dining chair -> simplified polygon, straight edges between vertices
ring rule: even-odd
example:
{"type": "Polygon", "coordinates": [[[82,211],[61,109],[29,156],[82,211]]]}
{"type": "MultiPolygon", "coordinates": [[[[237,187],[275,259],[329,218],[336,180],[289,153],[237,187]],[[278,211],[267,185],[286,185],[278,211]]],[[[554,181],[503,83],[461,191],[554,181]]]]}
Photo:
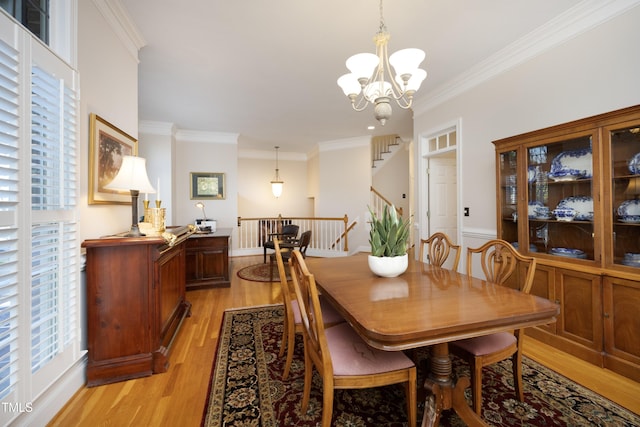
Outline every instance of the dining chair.
{"type": "Polygon", "coordinates": [[[324,324],[324,318],[314,277],[308,270],[301,253],[294,249],[290,263],[291,275],[301,312],[304,338],[305,372],[303,401],[301,407],[303,413],[307,411],[310,399],[313,372],[314,366],[318,371],[323,383],[322,404],[322,427],[330,427],[332,418],[334,389],[350,389],[369,388],[404,383],[406,391],[408,426],[415,426],[417,413],[417,389],[416,368],[413,362],[400,351],[384,351],[372,348],[364,342],[348,323],[343,323],[330,327],[324,324]]]}
{"type": "MultiPolygon", "coordinates": [[[[520,401],[524,401],[522,378],[522,339],[524,335],[524,328],[510,332],[503,332],[456,341],[451,343],[450,352],[467,361],[470,366],[472,397],[473,406],[477,414],[481,415],[482,389],[482,368],[511,357],[516,395],[520,401]]],[[[468,248],[467,255],[467,275],[472,275],[472,262],[473,254],[479,254],[481,266],[487,281],[502,285],[515,273],[525,275],[521,282],[520,292],[529,293],[533,283],[536,266],[536,258],[521,255],[509,242],[499,239],[495,239],[487,242],[478,248],[468,248]]]]}
{"type": "Polygon", "coordinates": [[[426,239],[421,239],[419,258],[421,262],[425,262],[425,248],[427,254],[428,262],[433,265],[440,267],[442,267],[449,257],[452,251],[454,251],[455,255],[451,269],[457,271],[458,266],[461,253],[460,246],[453,243],[445,233],[439,232],[435,232],[426,239]]]}
{"type": "Polygon", "coordinates": [[[278,238],[281,242],[292,241],[297,239],[298,234],[299,230],[299,226],[294,224],[287,224],[282,226],[280,233],[269,233],[268,238],[269,236],[270,240],[263,242],[263,263],[267,263],[266,262],[267,249],[274,249],[274,239],[278,238]]]}
{"type": "MultiPolygon", "coordinates": [[[[287,353],[283,375],[283,380],[287,379],[289,374],[293,358],[295,339],[295,334],[303,334],[302,320],[297,299],[291,290],[288,282],[283,258],[282,257],[278,239],[274,239],[275,256],[278,269],[285,315],[282,342],[280,348],[279,357],[283,357],[286,347],[287,353]]],[[[321,296],[320,301],[323,316],[323,320],[326,325],[335,325],[339,323],[344,322],[344,318],[335,310],[331,304],[326,301],[321,296]]]]}
{"type": "MultiPolygon", "coordinates": [[[[290,239],[279,242],[280,249],[283,260],[286,264],[288,262],[292,251],[297,248],[301,252],[304,258],[306,256],[306,252],[309,245],[311,241],[311,230],[307,230],[301,234],[300,239],[290,239]]],[[[270,255],[270,281],[273,282],[274,278],[274,266],[276,255],[274,253],[270,255]]]]}

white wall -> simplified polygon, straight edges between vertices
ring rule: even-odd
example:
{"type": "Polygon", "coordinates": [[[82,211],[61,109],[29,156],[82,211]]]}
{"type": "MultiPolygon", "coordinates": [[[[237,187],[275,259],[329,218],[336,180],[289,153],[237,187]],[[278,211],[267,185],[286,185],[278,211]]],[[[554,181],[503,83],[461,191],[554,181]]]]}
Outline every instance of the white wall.
{"type": "MultiPolygon", "coordinates": [[[[175,126],[170,123],[150,122],[142,121],[139,128],[139,156],[147,159],[147,172],[150,182],[156,190],[156,194],[148,194],[149,207],[157,207],[155,202],[160,195],[161,207],[165,207],[165,225],[185,225],[174,222],[175,203],[172,190],[175,165],[174,157],[175,135],[175,126]]],[[[139,204],[139,214],[143,216],[143,205],[142,200],[146,197],[141,194],[139,204]]]]}
{"type": "Polygon", "coordinates": [[[175,225],[193,224],[195,219],[203,217],[201,210],[194,205],[200,201],[205,205],[206,217],[217,220],[217,228],[231,228],[236,230],[238,211],[238,161],[237,134],[219,133],[184,133],[178,130],[176,137],[174,156],[175,166],[173,179],[174,221],[175,225]],[[225,177],[225,198],[221,200],[195,200],[191,198],[191,186],[190,181],[192,172],[208,172],[223,173],[225,177]]]}
{"type": "Polygon", "coordinates": [[[138,128],[138,60],[121,40],[92,1],[78,1],[79,12],[78,27],[78,69],[80,73],[81,96],[79,122],[81,139],[79,146],[81,198],[79,202],[81,222],[80,236],[82,240],[129,230],[131,226],[131,205],[88,205],[88,177],[89,113],[95,113],[137,140],[138,128]]]}
{"type": "Polygon", "coordinates": [[[278,157],[279,176],[284,183],[282,195],[278,198],[273,197],[270,182],[275,178],[275,150],[268,151],[241,151],[238,161],[238,215],[245,218],[268,217],[276,217],[280,214],[284,217],[308,217],[313,216],[313,200],[308,197],[308,184],[307,159],[305,155],[295,153],[279,152],[278,157]]]}
{"type": "MultiPolygon", "coordinates": [[[[460,142],[462,152],[461,173],[462,206],[470,206],[471,216],[463,218],[463,245],[477,245],[478,241],[470,242],[473,235],[483,234],[489,236],[496,233],[495,180],[495,151],[491,141],[640,103],[640,60],[637,43],[640,38],[640,7],[635,7],[624,15],[614,18],[587,32],[577,36],[550,50],[447,101],[427,110],[416,110],[414,128],[416,141],[424,133],[461,118],[463,131],[460,142]]],[[[424,197],[424,189],[418,188],[418,197],[424,197]]]]}
{"type": "Polygon", "coordinates": [[[403,217],[406,218],[410,215],[410,172],[409,168],[410,162],[410,154],[411,144],[403,142],[398,146],[392,147],[392,153],[386,154],[382,154],[385,158],[384,162],[377,162],[376,168],[373,167],[372,184],[375,189],[398,208],[402,208],[403,212],[403,217]]]}
{"type": "Polygon", "coordinates": [[[370,200],[371,172],[371,160],[370,137],[364,137],[323,143],[319,143],[318,178],[319,185],[316,200],[316,210],[315,215],[319,217],[342,217],[347,213],[350,223],[357,220],[358,224],[349,235],[349,249],[351,253],[357,250],[368,250],[368,211],[367,206],[370,200]]]}

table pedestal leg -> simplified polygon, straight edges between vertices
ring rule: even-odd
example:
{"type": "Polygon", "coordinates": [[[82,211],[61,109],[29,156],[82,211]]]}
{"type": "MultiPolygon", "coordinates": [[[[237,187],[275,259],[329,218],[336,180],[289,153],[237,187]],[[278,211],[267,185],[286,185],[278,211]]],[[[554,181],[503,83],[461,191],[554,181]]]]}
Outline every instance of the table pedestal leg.
{"type": "Polygon", "coordinates": [[[430,372],[424,386],[429,391],[430,391],[435,399],[435,417],[429,418],[427,414],[430,398],[427,399],[425,407],[425,416],[423,419],[422,427],[439,425],[439,418],[442,410],[454,409],[463,421],[470,427],[484,427],[488,426],[471,408],[467,403],[464,396],[464,391],[470,384],[469,378],[465,377],[460,378],[454,387],[451,376],[452,372],[452,365],[447,343],[443,343],[432,346],[431,351],[430,372]]]}

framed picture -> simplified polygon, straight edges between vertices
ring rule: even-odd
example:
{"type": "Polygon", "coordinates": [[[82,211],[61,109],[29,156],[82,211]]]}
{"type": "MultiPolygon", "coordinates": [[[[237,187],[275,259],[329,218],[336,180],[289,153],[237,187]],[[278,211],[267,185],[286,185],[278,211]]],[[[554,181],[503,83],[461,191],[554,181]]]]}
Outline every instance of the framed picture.
{"type": "Polygon", "coordinates": [[[88,204],[131,204],[131,192],[106,189],[106,185],[113,180],[120,168],[124,155],[137,155],[137,140],[128,135],[96,114],[91,113],[90,118],[89,161],[89,179],[88,204]]]}
{"type": "Polygon", "coordinates": [[[225,190],[224,173],[216,173],[192,172],[190,181],[191,193],[191,199],[220,200],[225,199],[225,190]]]}

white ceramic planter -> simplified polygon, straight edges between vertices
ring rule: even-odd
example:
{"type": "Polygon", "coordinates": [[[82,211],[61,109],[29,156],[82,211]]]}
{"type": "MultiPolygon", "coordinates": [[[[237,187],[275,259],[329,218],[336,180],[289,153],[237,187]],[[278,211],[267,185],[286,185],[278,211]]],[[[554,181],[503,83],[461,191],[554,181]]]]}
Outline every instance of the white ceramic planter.
{"type": "Polygon", "coordinates": [[[371,271],[375,274],[382,277],[396,277],[405,272],[408,266],[408,253],[401,256],[391,257],[378,257],[370,255],[368,257],[368,264],[371,271]]]}

